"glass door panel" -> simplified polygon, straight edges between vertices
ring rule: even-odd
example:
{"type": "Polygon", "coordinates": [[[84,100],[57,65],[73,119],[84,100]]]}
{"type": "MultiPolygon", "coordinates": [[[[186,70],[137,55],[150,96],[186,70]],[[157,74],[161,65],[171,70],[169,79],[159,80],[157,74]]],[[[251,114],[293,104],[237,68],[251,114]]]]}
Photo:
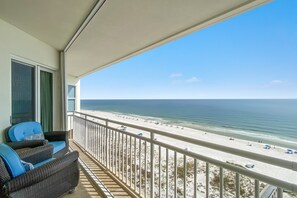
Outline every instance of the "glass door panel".
{"type": "Polygon", "coordinates": [[[41,69],[40,74],[40,119],[43,131],[45,132],[52,131],[53,127],[53,74],[49,72],[43,71],[41,69]]]}
{"type": "Polygon", "coordinates": [[[36,117],[35,115],[36,111],[35,106],[35,69],[34,67],[29,65],[14,61],[12,61],[12,112],[11,121],[12,125],[22,122],[27,121],[34,121],[36,117]]]}

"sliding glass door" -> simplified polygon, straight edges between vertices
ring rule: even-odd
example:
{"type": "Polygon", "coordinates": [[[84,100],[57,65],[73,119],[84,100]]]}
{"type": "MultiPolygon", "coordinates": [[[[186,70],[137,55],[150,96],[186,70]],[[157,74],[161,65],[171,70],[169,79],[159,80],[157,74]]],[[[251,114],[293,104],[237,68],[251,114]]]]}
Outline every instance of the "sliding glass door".
{"type": "Polygon", "coordinates": [[[36,111],[35,78],[35,67],[32,65],[21,63],[16,61],[12,61],[12,77],[11,75],[12,83],[12,108],[11,123],[14,124],[21,122],[28,121],[32,121],[36,120],[36,111]]]}
{"type": "Polygon", "coordinates": [[[12,60],[11,65],[11,79],[12,107],[11,124],[13,125],[21,122],[30,121],[37,121],[41,123],[44,132],[51,131],[53,130],[53,82],[54,74],[52,70],[49,70],[37,65],[32,64],[28,64],[20,61],[12,60]]]}
{"type": "Polygon", "coordinates": [[[53,74],[49,72],[41,70],[40,71],[40,121],[44,132],[51,131],[52,131],[53,127],[53,74]]]}

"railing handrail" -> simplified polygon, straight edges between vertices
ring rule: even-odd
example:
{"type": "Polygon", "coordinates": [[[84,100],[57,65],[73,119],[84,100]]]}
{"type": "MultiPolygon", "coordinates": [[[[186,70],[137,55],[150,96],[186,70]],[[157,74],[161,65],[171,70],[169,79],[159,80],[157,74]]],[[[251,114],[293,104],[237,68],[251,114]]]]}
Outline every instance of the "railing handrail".
{"type": "Polygon", "coordinates": [[[87,120],[90,122],[94,124],[98,124],[100,126],[105,127],[110,130],[116,131],[123,134],[129,134],[129,136],[140,139],[147,142],[169,149],[196,159],[200,160],[231,171],[262,181],[270,184],[276,186],[289,190],[293,192],[297,192],[297,184],[284,181],[264,174],[260,173],[247,169],[229,164],[225,162],[203,155],[187,150],[165,143],[158,141],[153,138],[141,136],[138,135],[127,131],[123,132],[122,130],[109,126],[105,126],[104,124],[100,124],[91,120],[87,120]]]}
{"type": "MultiPolygon", "coordinates": [[[[134,140],[134,152],[133,156],[134,164],[136,164],[137,155],[139,155],[139,166],[141,166],[141,159],[140,154],[135,154],[137,148],[136,144],[139,144],[140,153],[141,153],[141,141],[149,143],[151,151],[150,164],[151,173],[154,173],[155,162],[154,153],[155,153],[154,146],[155,144],[161,153],[161,148],[165,148],[168,155],[168,151],[173,151],[174,153],[174,191],[175,196],[177,193],[176,183],[177,179],[177,153],[183,155],[184,163],[183,161],[184,170],[186,170],[186,156],[194,159],[194,175],[197,170],[197,160],[199,160],[206,163],[206,196],[209,196],[209,163],[220,168],[220,186],[224,186],[223,171],[225,169],[230,171],[236,173],[236,197],[240,197],[240,181],[239,176],[242,175],[249,177],[255,180],[255,197],[259,197],[259,181],[276,186],[280,198],[284,189],[297,194],[297,183],[290,180],[282,179],[249,169],[231,164],[227,162],[205,155],[185,149],[179,147],[170,143],[166,143],[154,138],[154,135],[159,135],[202,146],[221,151],[217,148],[212,148],[208,145],[204,145],[205,141],[197,140],[202,144],[197,144],[196,140],[186,137],[169,133],[155,129],[141,126],[124,122],[117,121],[88,114],[79,112],[73,112],[68,115],[73,118],[73,122],[81,123],[83,128],[81,128],[76,124],[81,132],[78,131],[82,140],[88,139],[83,137],[88,133],[96,135],[100,134],[98,147],[99,151],[99,155],[91,148],[96,148],[92,142],[90,142],[90,148],[85,145],[88,152],[90,151],[92,155],[97,155],[99,161],[118,178],[123,180],[124,176],[124,169],[122,164],[122,178],[120,178],[120,160],[125,160],[123,156],[121,157],[120,153],[124,154],[124,145],[120,146],[122,136],[122,144],[124,144],[124,134],[126,138],[126,149],[128,149],[127,141],[127,137],[130,136],[130,158],[132,155],[133,144],[131,148],[132,137],[134,140]],[[150,137],[146,136],[140,136],[132,131],[124,131],[120,129],[115,125],[109,125],[108,123],[123,125],[136,129],[143,130],[150,133],[150,137]],[[112,157],[111,162],[107,156],[112,157]],[[136,139],[140,140],[136,143],[136,139]],[[111,149],[110,145],[113,145],[111,149]]],[[[136,179],[138,173],[137,166],[134,166],[134,168],[130,169],[130,187],[137,192],[136,179]],[[134,188],[131,186],[132,176],[132,171],[134,174],[134,188]]],[[[154,188],[155,184],[154,174],[152,174],[150,180],[150,194],[152,198],[155,192],[154,188]]],[[[160,172],[161,154],[159,154],[159,162],[157,163],[159,166],[159,195],[161,195],[160,186],[160,172]]],[[[235,155],[242,157],[246,157],[238,154],[243,150],[238,150],[235,155]]],[[[220,197],[223,197],[223,188],[220,188],[220,197]]],[[[266,160],[263,160],[265,164],[274,165],[266,160]]],[[[197,176],[194,180],[194,186],[197,186],[197,176]]],[[[128,151],[126,151],[126,162],[128,162],[128,151]]],[[[126,180],[128,176],[128,168],[126,168],[126,180]]],[[[139,180],[141,183],[141,175],[139,171],[139,180]]],[[[268,156],[257,154],[263,158],[268,156]]],[[[232,151],[238,148],[228,148],[232,151]]],[[[166,161],[168,167],[168,156],[167,156],[166,161]]],[[[184,178],[186,178],[186,172],[184,172],[184,178]]],[[[132,167],[132,160],[130,163],[130,167],[132,167]]],[[[186,188],[186,184],[184,182],[184,189],[186,188]]],[[[217,146],[215,143],[210,146],[217,146]]],[[[145,181],[148,181],[145,175],[145,181]]],[[[184,190],[184,196],[187,192],[184,190]]],[[[144,161],[146,161],[146,153],[145,157],[144,161]]],[[[145,172],[147,166],[145,164],[145,172]]],[[[258,161],[263,161],[261,160],[254,159],[258,161]]],[[[168,180],[166,185],[168,187],[168,180]]],[[[229,152],[225,153],[234,154],[229,152]]],[[[168,175],[168,169],[166,173],[168,175]]]]}
{"type": "Polygon", "coordinates": [[[91,115],[85,113],[79,112],[74,112],[85,116],[105,121],[111,122],[116,124],[123,125],[152,133],[171,138],[179,140],[193,144],[209,148],[227,153],[250,159],[266,163],[277,166],[295,171],[297,171],[297,162],[282,159],[269,156],[256,153],[239,149],[234,148],[209,142],[201,140],[191,138],[179,135],[166,132],[155,129],[150,128],[132,124],[124,122],[117,121],[109,119],[91,115]]]}
{"type": "MultiPolygon", "coordinates": [[[[124,134],[129,134],[129,136],[143,140],[154,144],[177,152],[188,156],[214,165],[220,167],[224,168],[231,171],[236,172],[249,177],[254,178],[259,180],[282,188],[287,189],[293,192],[297,192],[297,184],[284,181],[264,174],[253,171],[249,169],[245,169],[241,167],[232,165],[222,161],[193,152],[188,150],[182,149],[178,147],[156,140],[153,138],[146,137],[137,135],[127,131],[124,132],[119,129],[112,127],[109,126],[106,128],[124,134]]],[[[100,124],[99,124],[101,126],[105,126],[100,124]]],[[[96,122],[90,121],[94,123],[96,122]]]]}

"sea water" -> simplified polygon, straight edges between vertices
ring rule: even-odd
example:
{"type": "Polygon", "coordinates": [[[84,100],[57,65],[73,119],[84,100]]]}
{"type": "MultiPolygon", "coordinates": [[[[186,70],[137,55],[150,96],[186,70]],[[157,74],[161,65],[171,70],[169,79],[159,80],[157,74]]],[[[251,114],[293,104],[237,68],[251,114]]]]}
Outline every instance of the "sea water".
{"type": "Polygon", "coordinates": [[[297,99],[199,99],[195,100],[81,100],[81,110],[94,110],[141,116],[158,119],[165,123],[172,124],[194,128],[218,134],[249,140],[293,148],[297,150],[297,99]]]}

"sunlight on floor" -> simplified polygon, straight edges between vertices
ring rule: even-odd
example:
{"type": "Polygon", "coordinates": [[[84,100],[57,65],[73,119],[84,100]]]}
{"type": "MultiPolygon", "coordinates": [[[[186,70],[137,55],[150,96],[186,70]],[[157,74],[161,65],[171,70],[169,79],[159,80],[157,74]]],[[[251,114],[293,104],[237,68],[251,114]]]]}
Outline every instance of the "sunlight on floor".
{"type": "Polygon", "coordinates": [[[94,188],[93,186],[85,175],[81,170],[80,173],[80,180],[78,185],[74,193],[72,194],[66,194],[63,196],[61,197],[66,198],[98,198],[102,197],[94,188]]]}

